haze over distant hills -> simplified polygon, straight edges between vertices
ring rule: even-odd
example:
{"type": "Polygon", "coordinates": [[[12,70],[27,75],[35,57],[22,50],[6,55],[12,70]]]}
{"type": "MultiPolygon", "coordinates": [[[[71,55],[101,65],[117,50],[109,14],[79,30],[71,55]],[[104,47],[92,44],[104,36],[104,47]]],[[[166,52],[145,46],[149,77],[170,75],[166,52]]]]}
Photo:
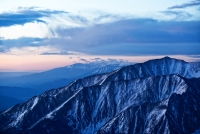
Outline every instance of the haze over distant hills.
{"type": "Polygon", "coordinates": [[[101,60],[98,62],[78,63],[73,64],[68,66],[62,67],[57,68],[42,72],[25,75],[21,75],[24,73],[15,73],[9,76],[9,74],[4,76],[5,77],[1,76],[0,79],[0,85],[5,86],[15,86],[28,87],[37,84],[54,81],[60,79],[68,79],[73,80],[78,78],[87,76],[95,74],[104,73],[112,71],[122,66],[123,66],[131,64],[134,64],[129,62],[121,60],[109,60],[107,61],[101,60]],[[19,75],[21,76],[16,76],[19,75]]]}
{"type": "MultiPolygon", "coordinates": [[[[25,101],[33,96],[38,95],[43,92],[50,89],[57,88],[65,86],[71,82],[76,79],[85,77],[91,75],[105,73],[112,71],[126,65],[132,64],[134,64],[129,62],[121,60],[117,60],[111,59],[107,61],[101,60],[99,58],[99,61],[93,62],[81,63],[77,63],[64,67],[57,68],[50,70],[38,73],[28,74],[24,72],[22,73],[1,73],[5,75],[0,77],[0,95],[10,98],[20,100],[21,102],[25,101]]],[[[4,104],[0,103],[0,110],[3,110],[15,104],[19,103],[19,101],[11,101],[14,103],[6,103],[4,104]]]]}
{"type": "Polygon", "coordinates": [[[140,133],[162,133],[166,134],[183,133],[195,133],[200,131],[200,102],[199,98],[200,94],[200,62],[189,63],[179,60],[166,57],[161,59],[151,60],[144,63],[126,66],[108,73],[98,74],[76,80],[64,87],[47,91],[40,95],[36,96],[21,104],[16,105],[4,111],[0,112],[0,132],[3,133],[35,133],[70,133],[91,134],[96,133],[100,134],[115,133],[127,133],[131,134],[140,133]]]}
{"type": "Polygon", "coordinates": [[[13,77],[19,76],[26,75],[34,73],[35,72],[0,72],[0,79],[4,78],[13,77]]]}

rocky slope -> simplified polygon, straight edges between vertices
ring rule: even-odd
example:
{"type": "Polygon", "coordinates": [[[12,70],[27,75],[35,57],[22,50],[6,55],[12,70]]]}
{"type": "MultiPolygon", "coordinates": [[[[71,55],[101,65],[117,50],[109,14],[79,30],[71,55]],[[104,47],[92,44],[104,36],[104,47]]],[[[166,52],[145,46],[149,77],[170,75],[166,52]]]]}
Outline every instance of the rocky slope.
{"type": "Polygon", "coordinates": [[[109,133],[192,133],[197,132],[200,128],[200,77],[200,63],[187,63],[183,61],[165,57],[164,59],[152,60],[144,63],[127,66],[110,73],[95,75],[76,80],[67,86],[59,89],[46,91],[39,96],[36,96],[24,103],[16,105],[0,113],[0,133],[69,133],[81,133],[85,134],[94,133],[101,133],[99,134],[109,133]]]}

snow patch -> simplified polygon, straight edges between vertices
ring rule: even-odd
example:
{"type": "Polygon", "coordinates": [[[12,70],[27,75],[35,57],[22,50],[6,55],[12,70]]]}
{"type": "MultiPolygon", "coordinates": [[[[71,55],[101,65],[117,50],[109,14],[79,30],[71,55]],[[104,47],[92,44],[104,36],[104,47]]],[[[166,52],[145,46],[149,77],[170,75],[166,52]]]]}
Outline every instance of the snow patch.
{"type": "Polygon", "coordinates": [[[103,80],[101,81],[99,85],[102,85],[108,76],[104,75],[106,76],[103,76],[103,80]]]}
{"type": "Polygon", "coordinates": [[[38,102],[39,98],[37,96],[34,100],[33,104],[31,108],[31,111],[33,109],[38,102]]]}
{"type": "Polygon", "coordinates": [[[4,114],[12,109],[14,106],[11,107],[2,113],[3,114],[4,114]]]}
{"type": "Polygon", "coordinates": [[[200,71],[196,72],[198,73],[195,73],[194,77],[199,78],[200,76],[200,71]]]}
{"type": "Polygon", "coordinates": [[[22,120],[27,111],[26,109],[24,112],[19,115],[18,115],[17,119],[10,124],[8,125],[10,126],[14,126],[20,122],[20,120],[22,120]]]}
{"type": "Polygon", "coordinates": [[[70,101],[68,100],[70,100],[78,94],[81,90],[82,89],[84,88],[80,88],[76,93],[67,100],[54,110],[48,114],[47,113],[46,118],[52,118],[52,114],[59,110],[61,108],[68,102],[70,101]]]}

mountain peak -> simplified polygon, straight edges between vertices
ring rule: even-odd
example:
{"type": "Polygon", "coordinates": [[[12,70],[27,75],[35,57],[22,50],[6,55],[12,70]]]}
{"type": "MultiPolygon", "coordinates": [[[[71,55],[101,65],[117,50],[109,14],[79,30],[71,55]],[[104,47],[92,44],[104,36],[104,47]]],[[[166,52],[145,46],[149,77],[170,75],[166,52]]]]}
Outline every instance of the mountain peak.
{"type": "Polygon", "coordinates": [[[0,113],[0,133],[47,133],[81,133],[85,134],[96,133],[128,133],[132,134],[139,133],[192,133],[199,129],[200,129],[200,116],[197,115],[200,113],[199,91],[200,87],[200,79],[195,79],[191,77],[197,77],[199,72],[195,71],[200,69],[199,63],[195,63],[179,62],[178,60],[174,60],[165,63],[160,60],[162,62],[154,62],[150,61],[145,63],[126,66],[109,73],[95,75],[81,79],[79,79],[62,88],[47,91],[41,95],[33,98],[22,104],[14,106],[7,110],[0,113]]]}
{"type": "Polygon", "coordinates": [[[168,56],[164,56],[166,57],[160,58],[168,61],[171,60],[173,60],[185,62],[184,60],[176,59],[177,58],[172,58],[168,56]]]}
{"type": "Polygon", "coordinates": [[[166,56],[162,58],[166,59],[172,59],[172,58],[168,56],[166,56]]]}

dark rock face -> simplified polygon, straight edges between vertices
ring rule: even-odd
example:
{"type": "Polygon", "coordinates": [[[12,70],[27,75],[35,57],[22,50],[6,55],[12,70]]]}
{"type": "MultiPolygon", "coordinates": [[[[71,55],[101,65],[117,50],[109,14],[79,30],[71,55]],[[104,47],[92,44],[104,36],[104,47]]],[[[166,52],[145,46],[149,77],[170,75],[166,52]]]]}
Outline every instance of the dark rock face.
{"type": "Polygon", "coordinates": [[[128,133],[132,134],[139,133],[192,133],[197,132],[200,128],[200,77],[200,63],[187,63],[183,61],[167,57],[157,60],[152,60],[144,63],[127,66],[113,72],[92,76],[77,80],[65,87],[54,90],[47,91],[39,96],[32,98],[25,103],[16,105],[7,110],[0,113],[0,133],[53,133],[66,133],[75,134],[80,133],[89,134],[98,133],[102,134],[109,133],[128,133]]]}

